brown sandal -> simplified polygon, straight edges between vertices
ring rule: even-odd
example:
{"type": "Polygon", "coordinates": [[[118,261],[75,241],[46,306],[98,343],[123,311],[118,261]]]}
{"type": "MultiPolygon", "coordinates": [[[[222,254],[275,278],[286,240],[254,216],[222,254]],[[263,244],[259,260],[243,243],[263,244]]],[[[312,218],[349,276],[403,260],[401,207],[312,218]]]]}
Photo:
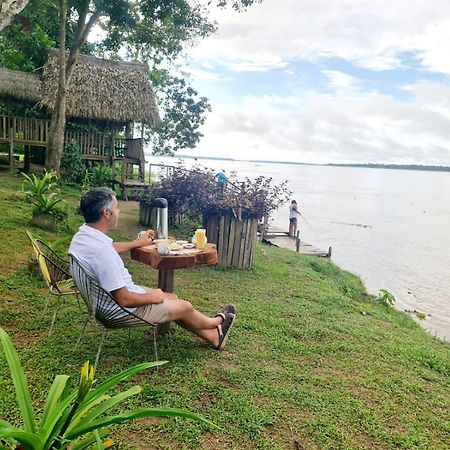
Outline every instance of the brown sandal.
{"type": "Polygon", "coordinates": [[[229,333],[233,325],[236,318],[235,314],[229,313],[226,314],[222,313],[218,313],[215,317],[219,316],[224,319],[223,323],[217,326],[218,333],[219,337],[219,344],[214,348],[220,351],[224,349],[226,345],[229,335],[229,333]]]}

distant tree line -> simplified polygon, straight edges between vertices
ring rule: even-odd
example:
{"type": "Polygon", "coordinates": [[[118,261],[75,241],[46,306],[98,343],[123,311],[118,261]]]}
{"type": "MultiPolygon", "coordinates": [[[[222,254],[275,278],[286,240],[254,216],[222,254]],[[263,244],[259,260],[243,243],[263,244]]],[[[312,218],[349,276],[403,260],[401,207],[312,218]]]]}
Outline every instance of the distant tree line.
{"type": "Polygon", "coordinates": [[[437,171],[450,172],[450,167],[448,166],[419,165],[413,164],[414,165],[400,164],[392,164],[370,163],[350,163],[346,164],[332,163],[327,164],[327,166],[354,167],[369,168],[394,169],[401,170],[414,170],[433,171],[437,171]]]}

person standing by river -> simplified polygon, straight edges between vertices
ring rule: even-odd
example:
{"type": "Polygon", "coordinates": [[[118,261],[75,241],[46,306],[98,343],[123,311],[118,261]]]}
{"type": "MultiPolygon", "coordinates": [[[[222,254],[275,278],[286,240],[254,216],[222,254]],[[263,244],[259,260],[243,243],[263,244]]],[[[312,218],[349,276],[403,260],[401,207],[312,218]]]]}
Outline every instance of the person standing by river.
{"type": "Polygon", "coordinates": [[[289,236],[291,237],[295,237],[297,233],[298,223],[299,216],[301,215],[298,209],[298,206],[296,200],[292,200],[291,204],[289,207],[289,236]]]}

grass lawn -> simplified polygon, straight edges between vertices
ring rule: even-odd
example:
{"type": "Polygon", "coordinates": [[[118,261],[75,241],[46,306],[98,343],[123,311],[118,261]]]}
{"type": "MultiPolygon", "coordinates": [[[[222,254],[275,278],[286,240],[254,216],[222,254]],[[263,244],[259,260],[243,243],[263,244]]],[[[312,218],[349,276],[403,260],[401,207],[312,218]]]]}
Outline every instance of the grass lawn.
{"type": "MultiPolygon", "coordinates": [[[[338,268],[330,262],[300,255],[288,250],[258,246],[254,270],[223,270],[217,267],[177,271],[175,277],[176,294],[192,302],[199,311],[212,315],[223,305],[232,301],[238,307],[238,317],[225,352],[219,353],[176,326],[158,344],[160,358],[170,361],[167,365],[140,375],[127,384],[141,384],[143,392],[129,401],[129,407],[164,406],[185,408],[203,415],[221,427],[220,431],[209,429],[206,425],[182,419],[147,419],[114,428],[113,439],[122,442],[122,449],[370,449],[450,449],[449,410],[450,344],[429,335],[407,315],[380,303],[366,293],[359,278],[338,268]]],[[[49,242],[67,234],[41,230],[30,225],[30,207],[16,194],[21,182],[21,177],[0,174],[0,324],[9,334],[15,344],[26,372],[36,407],[41,408],[55,374],[71,374],[78,380],[79,369],[86,359],[94,360],[100,334],[89,329],[77,351],[73,347],[84,320],[74,299],[68,298],[61,308],[52,336],[48,337],[51,311],[41,320],[48,291],[39,274],[30,262],[32,249],[25,233],[26,228],[49,242]]],[[[98,381],[138,363],[153,360],[152,333],[143,329],[134,329],[129,337],[127,330],[111,332],[103,350],[96,377],[98,381]]],[[[20,423],[12,384],[2,352],[0,358],[0,418],[20,423]]],[[[113,238],[133,238],[139,229],[137,203],[121,204],[121,223],[113,238]]],[[[138,283],[156,286],[156,271],[126,258],[126,264],[138,283]]],[[[79,195],[76,190],[67,190],[65,196],[69,204],[76,205],[79,195]]],[[[74,232],[82,218],[74,216],[70,223],[74,232]]]]}

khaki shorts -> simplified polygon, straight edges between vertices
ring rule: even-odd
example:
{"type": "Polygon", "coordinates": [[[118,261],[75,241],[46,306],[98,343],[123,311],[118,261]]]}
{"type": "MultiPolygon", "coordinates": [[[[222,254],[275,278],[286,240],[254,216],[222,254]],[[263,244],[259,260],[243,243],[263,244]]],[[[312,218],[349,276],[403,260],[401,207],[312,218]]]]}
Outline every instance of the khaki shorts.
{"type": "MultiPolygon", "coordinates": [[[[145,305],[137,308],[134,313],[139,317],[149,322],[154,323],[164,323],[169,321],[168,317],[170,308],[169,302],[165,300],[163,303],[145,305]]],[[[140,286],[147,292],[150,293],[153,289],[144,286],[140,286]]]]}

